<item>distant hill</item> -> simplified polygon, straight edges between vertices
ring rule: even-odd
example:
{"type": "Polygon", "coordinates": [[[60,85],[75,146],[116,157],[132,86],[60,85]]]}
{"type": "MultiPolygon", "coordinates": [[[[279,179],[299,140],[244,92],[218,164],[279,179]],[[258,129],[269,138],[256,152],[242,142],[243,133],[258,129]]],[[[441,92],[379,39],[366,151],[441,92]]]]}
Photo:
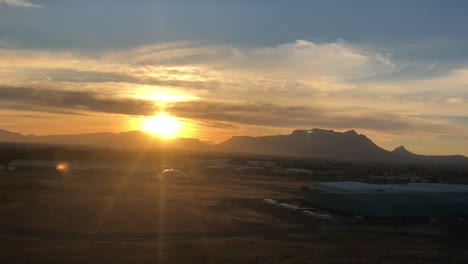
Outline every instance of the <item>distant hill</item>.
{"type": "Polygon", "coordinates": [[[405,157],[412,158],[418,155],[416,155],[409,151],[403,146],[400,146],[396,148],[391,152],[402,157],[405,157]]]}
{"type": "Polygon", "coordinates": [[[22,135],[22,134],[5,130],[0,129],[0,140],[6,142],[23,142],[23,140],[26,140],[25,136],[22,135]]]}
{"type": "Polygon", "coordinates": [[[191,138],[181,138],[166,140],[138,131],[134,131],[118,133],[96,133],[69,135],[53,135],[45,136],[25,135],[0,129],[0,142],[36,143],[43,144],[57,144],[115,148],[174,149],[196,151],[211,151],[262,154],[320,158],[327,159],[394,162],[422,162],[448,164],[459,164],[468,165],[468,158],[462,155],[444,156],[428,156],[415,154],[409,151],[405,147],[401,146],[390,152],[378,146],[367,137],[352,130],[345,132],[338,132],[316,128],[308,130],[296,130],[288,135],[262,136],[260,137],[236,136],[219,144],[212,144],[191,138]]]}
{"type": "Polygon", "coordinates": [[[425,162],[433,163],[450,164],[468,164],[468,158],[462,155],[449,155],[445,156],[439,155],[421,155],[415,154],[407,150],[404,146],[400,146],[393,150],[392,153],[398,156],[410,161],[425,162]]]}
{"type": "Polygon", "coordinates": [[[148,148],[152,149],[159,148],[182,149],[187,150],[194,150],[201,151],[210,149],[210,145],[197,139],[187,138],[179,138],[167,140],[161,140],[161,138],[144,133],[140,131],[133,131],[118,133],[96,133],[82,134],[60,135],[50,135],[44,136],[24,135],[17,133],[4,130],[0,130],[0,142],[13,142],[26,143],[49,144],[78,145],[111,148],[148,148]]]}

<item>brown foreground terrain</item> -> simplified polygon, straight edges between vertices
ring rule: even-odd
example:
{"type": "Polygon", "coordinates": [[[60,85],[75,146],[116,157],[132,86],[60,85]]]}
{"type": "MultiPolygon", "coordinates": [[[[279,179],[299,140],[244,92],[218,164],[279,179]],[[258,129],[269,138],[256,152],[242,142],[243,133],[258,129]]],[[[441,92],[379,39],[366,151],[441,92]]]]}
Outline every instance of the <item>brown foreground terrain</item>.
{"type": "Polygon", "coordinates": [[[255,176],[245,177],[195,177],[189,180],[160,183],[155,179],[127,175],[99,176],[60,175],[52,173],[6,173],[0,176],[0,263],[468,263],[468,246],[464,233],[460,235],[445,226],[433,228],[418,224],[407,227],[401,225],[363,224],[356,220],[334,217],[331,222],[322,222],[300,214],[264,206],[262,198],[297,201],[299,193],[286,191],[298,189],[304,183],[284,179],[255,176]],[[438,231],[449,229],[448,233],[438,231]]]}

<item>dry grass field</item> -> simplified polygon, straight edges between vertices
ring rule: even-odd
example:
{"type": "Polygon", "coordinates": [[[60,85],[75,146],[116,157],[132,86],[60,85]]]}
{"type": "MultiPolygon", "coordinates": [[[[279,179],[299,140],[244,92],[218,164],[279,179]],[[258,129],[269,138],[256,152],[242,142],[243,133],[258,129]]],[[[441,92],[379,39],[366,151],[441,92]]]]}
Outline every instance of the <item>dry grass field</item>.
{"type": "Polygon", "coordinates": [[[464,247],[463,242],[429,236],[398,235],[391,232],[351,232],[339,227],[339,223],[325,223],[294,213],[268,207],[261,203],[263,198],[286,199],[297,199],[294,193],[282,191],[289,188],[297,189],[304,183],[263,177],[240,178],[232,177],[195,177],[189,180],[160,183],[156,180],[128,175],[81,177],[74,175],[51,175],[20,173],[1,174],[0,186],[0,263],[466,263],[468,259],[468,245],[464,247]]]}

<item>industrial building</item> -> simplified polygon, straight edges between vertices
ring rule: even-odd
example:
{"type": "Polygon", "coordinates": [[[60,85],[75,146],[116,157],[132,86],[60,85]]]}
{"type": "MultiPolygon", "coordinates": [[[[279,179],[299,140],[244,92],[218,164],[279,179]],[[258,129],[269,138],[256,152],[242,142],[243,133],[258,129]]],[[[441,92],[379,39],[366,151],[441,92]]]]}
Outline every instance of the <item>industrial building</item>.
{"type": "Polygon", "coordinates": [[[323,209],[345,214],[375,218],[402,218],[407,217],[411,218],[430,217],[463,217],[468,216],[468,185],[450,184],[426,183],[392,184],[372,184],[357,182],[320,182],[313,185],[310,191],[303,196],[306,202],[323,209]]]}
{"type": "Polygon", "coordinates": [[[317,191],[334,192],[355,192],[363,193],[384,192],[388,193],[417,192],[425,192],[438,193],[442,192],[447,193],[447,192],[451,193],[468,192],[468,185],[454,184],[430,183],[419,183],[397,184],[372,184],[359,182],[347,181],[341,182],[320,182],[313,185],[313,189],[317,191]]]}
{"type": "Polygon", "coordinates": [[[58,163],[54,161],[48,160],[15,160],[8,163],[9,170],[30,170],[32,169],[55,170],[56,167],[58,163]]]}

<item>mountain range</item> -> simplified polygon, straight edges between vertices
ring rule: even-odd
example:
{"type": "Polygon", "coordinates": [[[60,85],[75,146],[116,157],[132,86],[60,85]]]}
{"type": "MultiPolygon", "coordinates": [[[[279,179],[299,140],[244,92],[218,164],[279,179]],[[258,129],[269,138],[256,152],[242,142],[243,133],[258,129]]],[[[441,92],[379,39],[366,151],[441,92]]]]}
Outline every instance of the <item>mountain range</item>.
{"type": "Polygon", "coordinates": [[[246,136],[235,136],[219,144],[208,144],[198,139],[188,138],[179,138],[168,140],[164,140],[139,131],[134,131],[118,133],[94,133],[84,134],[39,136],[22,134],[5,130],[0,130],[0,142],[7,142],[74,145],[113,148],[163,148],[196,151],[211,151],[245,153],[319,158],[328,159],[347,160],[397,162],[419,162],[468,165],[468,158],[462,155],[444,156],[430,156],[414,154],[401,146],[392,151],[388,151],[380,147],[367,137],[352,130],[345,132],[340,132],[315,128],[308,130],[296,130],[288,135],[278,135],[254,137],[246,136]]]}
{"type": "Polygon", "coordinates": [[[206,150],[209,148],[209,144],[203,142],[198,139],[188,138],[180,138],[169,140],[163,140],[158,137],[154,137],[146,133],[139,131],[133,131],[118,133],[92,133],[82,134],[60,135],[49,135],[43,136],[27,135],[23,135],[19,133],[0,129],[0,142],[34,143],[37,144],[50,144],[73,145],[96,147],[113,148],[146,148],[157,149],[162,148],[192,150],[206,150]]]}

